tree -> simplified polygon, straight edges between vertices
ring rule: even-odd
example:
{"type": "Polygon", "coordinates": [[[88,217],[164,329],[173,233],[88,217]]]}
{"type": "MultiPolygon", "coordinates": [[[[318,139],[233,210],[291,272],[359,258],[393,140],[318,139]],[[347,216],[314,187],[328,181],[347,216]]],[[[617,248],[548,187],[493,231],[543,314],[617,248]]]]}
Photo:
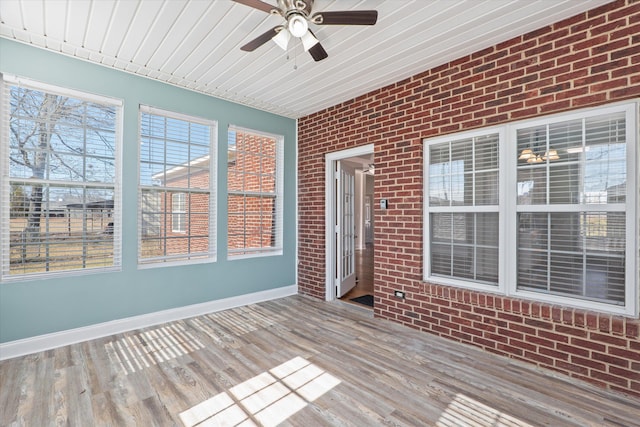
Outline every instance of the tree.
{"type": "MultiPolygon", "coordinates": [[[[48,212],[48,205],[54,196],[50,192],[65,188],[70,192],[74,192],[83,203],[88,203],[86,188],[81,184],[89,181],[114,182],[115,124],[115,107],[13,85],[10,91],[10,178],[12,187],[11,200],[12,206],[23,205],[22,210],[26,223],[22,233],[22,263],[27,260],[26,246],[37,248],[33,256],[39,259],[42,240],[41,225],[43,214],[48,212]],[[63,183],[58,186],[57,181],[63,183]]],[[[11,211],[18,214],[20,210],[11,211]]]]}
{"type": "MultiPolygon", "coordinates": [[[[31,131],[25,134],[20,131],[24,128],[18,125],[22,120],[11,120],[11,131],[17,143],[17,155],[11,156],[11,161],[22,165],[31,170],[33,179],[44,180],[48,157],[51,152],[50,147],[51,137],[55,131],[56,123],[65,108],[68,98],[45,93],[43,97],[36,96],[32,91],[12,91],[12,119],[15,117],[19,118],[21,113],[25,113],[27,117],[31,117],[35,125],[31,127],[31,131]],[[26,149],[33,140],[37,141],[33,150],[26,149]]],[[[23,240],[32,241],[39,239],[42,207],[43,186],[40,182],[32,186],[28,209],[27,220],[23,240]]]]}

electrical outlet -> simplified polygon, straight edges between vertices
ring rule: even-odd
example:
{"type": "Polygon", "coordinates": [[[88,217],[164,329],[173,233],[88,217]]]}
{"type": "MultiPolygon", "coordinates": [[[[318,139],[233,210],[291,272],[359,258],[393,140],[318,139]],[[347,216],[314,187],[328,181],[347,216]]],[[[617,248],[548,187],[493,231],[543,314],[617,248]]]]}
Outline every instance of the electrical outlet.
{"type": "Polygon", "coordinates": [[[398,298],[405,299],[405,292],[396,290],[395,292],[394,290],[394,296],[398,298]]]}

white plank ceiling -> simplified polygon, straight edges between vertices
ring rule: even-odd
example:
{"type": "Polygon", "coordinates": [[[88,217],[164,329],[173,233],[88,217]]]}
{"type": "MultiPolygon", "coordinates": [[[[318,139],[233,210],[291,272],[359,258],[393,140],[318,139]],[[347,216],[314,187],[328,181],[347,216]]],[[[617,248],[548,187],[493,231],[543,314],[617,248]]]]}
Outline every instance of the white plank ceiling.
{"type": "MultiPolygon", "coordinates": [[[[330,57],[317,63],[293,39],[287,53],[270,41],[253,52],[242,52],[239,47],[282,22],[282,18],[227,0],[0,0],[0,36],[83,59],[292,118],[298,118],[355,97],[455,59],[606,3],[611,0],[316,0],[313,11],[377,9],[379,16],[376,26],[311,26],[330,57]]],[[[275,5],[276,0],[264,0],[275,5]]]]}

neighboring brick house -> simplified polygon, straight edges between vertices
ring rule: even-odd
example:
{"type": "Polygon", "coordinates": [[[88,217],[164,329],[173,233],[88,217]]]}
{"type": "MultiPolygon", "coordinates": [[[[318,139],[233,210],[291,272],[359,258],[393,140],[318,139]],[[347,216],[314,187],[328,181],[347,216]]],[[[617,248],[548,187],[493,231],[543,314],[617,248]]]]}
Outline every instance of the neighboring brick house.
{"type": "Polygon", "coordinates": [[[299,292],[321,298],[325,297],[325,254],[324,157],[326,153],[374,143],[375,179],[375,199],[389,199],[390,210],[375,210],[375,235],[374,276],[375,316],[392,320],[408,326],[578,378],[606,388],[640,396],[640,322],[637,318],[425,282],[423,278],[425,260],[423,254],[424,164],[423,139],[594,106],[600,106],[640,97],[640,1],[620,0],[461,58],[370,93],[299,119],[299,221],[299,292]],[[395,289],[406,292],[405,301],[393,297],[395,289]]]}
{"type": "MultiPolygon", "coordinates": [[[[156,216],[155,221],[157,225],[153,228],[148,225],[144,229],[155,229],[159,235],[158,242],[164,242],[162,249],[165,255],[173,255],[202,252],[207,252],[209,244],[209,223],[208,219],[209,201],[209,196],[205,194],[178,192],[162,192],[157,197],[157,206],[162,207],[157,211],[164,212],[156,216]]],[[[165,179],[162,185],[167,187],[188,188],[209,188],[209,173],[202,171],[191,173],[188,168],[178,167],[166,172],[165,179]]],[[[206,167],[210,164],[208,157],[204,159],[196,159],[192,163],[198,162],[198,167],[206,167]]],[[[148,199],[145,203],[152,203],[148,199]]]]}
{"type": "MultiPolygon", "coordinates": [[[[249,253],[251,248],[273,247],[275,243],[275,219],[276,199],[263,194],[275,191],[276,169],[276,144],[273,138],[247,133],[237,133],[228,151],[228,249],[230,253],[236,252],[249,253]]],[[[155,196],[157,200],[145,200],[144,204],[158,206],[155,211],[161,213],[152,218],[148,214],[144,216],[145,230],[152,230],[156,241],[161,242],[157,250],[167,255],[176,255],[203,252],[208,251],[209,239],[209,198],[207,194],[176,192],[162,192],[155,196]]],[[[179,166],[155,177],[163,187],[174,188],[209,188],[209,173],[200,169],[209,167],[209,157],[192,160],[191,165],[197,164],[198,172],[192,173],[188,165],[179,166]]]]}

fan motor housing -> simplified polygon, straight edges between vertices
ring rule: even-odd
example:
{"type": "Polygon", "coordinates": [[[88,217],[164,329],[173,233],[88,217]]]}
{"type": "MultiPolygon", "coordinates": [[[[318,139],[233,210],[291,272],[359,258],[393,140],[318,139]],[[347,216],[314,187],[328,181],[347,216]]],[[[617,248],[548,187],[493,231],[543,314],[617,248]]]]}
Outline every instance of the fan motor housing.
{"type": "Polygon", "coordinates": [[[310,16],[313,4],[313,0],[278,0],[277,2],[279,10],[283,12],[286,19],[290,14],[300,14],[307,18],[310,16]]]}

